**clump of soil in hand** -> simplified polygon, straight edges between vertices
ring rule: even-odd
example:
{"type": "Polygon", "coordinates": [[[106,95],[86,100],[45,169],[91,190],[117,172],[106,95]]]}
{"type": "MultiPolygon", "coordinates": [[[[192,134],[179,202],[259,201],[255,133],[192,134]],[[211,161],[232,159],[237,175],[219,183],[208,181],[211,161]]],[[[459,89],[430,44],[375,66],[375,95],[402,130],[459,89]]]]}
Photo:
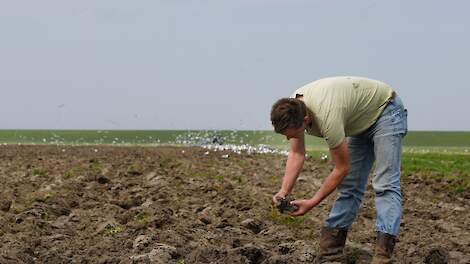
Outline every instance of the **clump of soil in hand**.
{"type": "Polygon", "coordinates": [[[279,212],[285,214],[283,213],[289,214],[287,213],[292,213],[298,210],[298,206],[291,204],[291,202],[295,200],[294,198],[290,197],[286,197],[284,198],[277,198],[276,208],[277,208],[279,212]]]}

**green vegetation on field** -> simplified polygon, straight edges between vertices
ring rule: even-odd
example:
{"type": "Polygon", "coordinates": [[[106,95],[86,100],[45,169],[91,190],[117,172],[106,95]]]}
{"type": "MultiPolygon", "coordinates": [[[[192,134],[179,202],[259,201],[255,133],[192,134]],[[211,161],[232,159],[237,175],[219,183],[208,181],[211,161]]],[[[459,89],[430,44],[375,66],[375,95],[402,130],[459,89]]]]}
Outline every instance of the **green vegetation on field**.
{"type": "Polygon", "coordinates": [[[77,167],[74,167],[68,170],[64,173],[64,177],[67,178],[71,178],[76,176],[82,173],[83,173],[84,169],[80,166],[75,166],[77,167]]]}
{"type": "Polygon", "coordinates": [[[458,192],[462,192],[470,189],[470,155],[456,154],[428,153],[404,153],[402,160],[402,173],[404,177],[412,175],[416,175],[424,177],[446,181],[450,188],[458,192]]]}
{"type": "Polygon", "coordinates": [[[134,220],[141,226],[143,227],[147,227],[149,225],[150,221],[150,214],[146,212],[140,212],[134,216],[134,220]]]}
{"type": "Polygon", "coordinates": [[[32,174],[35,176],[40,176],[42,177],[47,176],[48,172],[46,170],[39,168],[35,168],[32,170],[32,174]]]}
{"type": "Polygon", "coordinates": [[[118,225],[111,224],[107,224],[103,232],[104,235],[107,236],[112,236],[116,234],[120,233],[124,231],[124,228],[118,225]]]}
{"type": "Polygon", "coordinates": [[[411,131],[406,135],[404,143],[405,146],[424,147],[466,147],[470,149],[470,132],[452,131],[411,131]]]}
{"type": "Polygon", "coordinates": [[[271,212],[270,216],[271,220],[278,224],[290,226],[298,226],[304,223],[306,219],[306,215],[302,216],[295,217],[291,216],[288,214],[282,214],[273,206],[271,206],[271,212]]]}
{"type": "MultiPolygon", "coordinates": [[[[444,181],[446,182],[449,188],[457,192],[462,192],[470,189],[470,155],[466,154],[446,153],[437,153],[433,152],[429,153],[404,152],[402,155],[402,162],[401,166],[402,170],[402,177],[406,178],[407,177],[413,175],[420,177],[437,180],[444,181]]],[[[317,151],[309,151],[308,155],[314,159],[321,159],[321,156],[327,154],[327,152],[317,151]]]]}
{"type": "Polygon", "coordinates": [[[141,175],[143,174],[143,170],[144,170],[140,165],[132,164],[134,165],[129,166],[127,170],[127,174],[132,175],[141,175]]]}

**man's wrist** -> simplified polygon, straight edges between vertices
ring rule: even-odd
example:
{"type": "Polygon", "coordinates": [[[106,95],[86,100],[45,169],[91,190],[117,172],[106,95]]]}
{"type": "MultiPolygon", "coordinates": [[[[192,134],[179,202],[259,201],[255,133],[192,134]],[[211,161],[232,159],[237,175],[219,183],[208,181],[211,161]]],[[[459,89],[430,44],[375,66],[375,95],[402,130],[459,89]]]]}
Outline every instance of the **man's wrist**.
{"type": "Polygon", "coordinates": [[[281,188],[281,189],[278,194],[282,195],[284,197],[288,196],[290,192],[286,190],[281,188]]]}
{"type": "Polygon", "coordinates": [[[311,197],[313,198],[309,199],[309,202],[312,207],[312,208],[318,205],[321,201],[320,201],[315,197],[311,197]]]}

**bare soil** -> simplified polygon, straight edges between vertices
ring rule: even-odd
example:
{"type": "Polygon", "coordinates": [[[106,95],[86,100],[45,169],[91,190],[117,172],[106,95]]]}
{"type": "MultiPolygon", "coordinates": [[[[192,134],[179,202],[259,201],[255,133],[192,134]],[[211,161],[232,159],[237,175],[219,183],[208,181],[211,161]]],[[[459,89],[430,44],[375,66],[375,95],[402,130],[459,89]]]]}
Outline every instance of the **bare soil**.
{"type": "MultiPolygon", "coordinates": [[[[227,152],[210,152],[201,148],[162,147],[50,146],[1,146],[0,157],[0,263],[261,263],[311,263],[317,252],[320,228],[335,198],[335,193],[304,217],[294,218],[279,214],[271,204],[271,196],[278,191],[285,163],[286,156],[266,154],[235,154],[227,152]]],[[[415,174],[402,180],[404,199],[404,212],[400,235],[395,254],[397,263],[470,263],[470,192],[455,193],[446,189],[446,182],[425,180],[415,174]]],[[[360,213],[348,237],[347,254],[349,263],[369,263],[373,252],[375,214],[373,192],[369,187],[360,213]]],[[[309,198],[319,187],[333,165],[311,157],[306,162],[293,195],[298,198],[309,198]]]]}

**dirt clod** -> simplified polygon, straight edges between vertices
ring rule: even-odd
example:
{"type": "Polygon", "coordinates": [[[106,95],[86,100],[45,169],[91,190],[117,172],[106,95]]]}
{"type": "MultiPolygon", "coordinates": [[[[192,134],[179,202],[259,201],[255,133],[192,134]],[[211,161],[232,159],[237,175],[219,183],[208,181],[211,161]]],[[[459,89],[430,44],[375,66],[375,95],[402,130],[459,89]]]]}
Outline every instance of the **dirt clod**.
{"type": "Polygon", "coordinates": [[[266,258],[266,254],[265,250],[257,246],[250,244],[237,249],[238,252],[247,259],[248,263],[255,264],[262,263],[265,258],[266,258]]]}
{"type": "Polygon", "coordinates": [[[429,254],[426,257],[424,263],[429,264],[446,264],[448,263],[449,255],[448,251],[446,249],[442,248],[435,248],[431,250],[430,250],[429,254]]]}
{"type": "Polygon", "coordinates": [[[292,213],[298,210],[298,207],[290,203],[295,200],[294,198],[290,197],[284,197],[286,198],[281,198],[277,200],[276,208],[277,208],[280,213],[284,213],[289,214],[287,213],[292,213]]]}
{"type": "MultiPolygon", "coordinates": [[[[158,243],[150,253],[150,259],[153,260],[158,260],[162,261],[166,260],[168,261],[172,259],[177,257],[177,252],[176,248],[170,245],[159,243],[158,243]]],[[[167,262],[162,262],[165,263],[169,263],[167,262]]]]}
{"type": "Polygon", "coordinates": [[[253,233],[257,234],[262,230],[263,224],[262,222],[254,219],[247,219],[243,221],[242,220],[241,225],[247,228],[253,232],[253,233]]]}
{"type": "Polygon", "coordinates": [[[102,184],[106,184],[110,182],[110,179],[104,175],[99,175],[97,179],[98,183],[102,184]]]}
{"type": "Polygon", "coordinates": [[[133,244],[133,249],[136,250],[142,250],[147,247],[150,243],[151,242],[151,238],[147,236],[143,235],[139,235],[135,240],[133,244]]]}
{"type": "Polygon", "coordinates": [[[0,196],[0,210],[6,212],[8,212],[10,210],[12,203],[12,201],[8,199],[2,199],[0,196]]]}

